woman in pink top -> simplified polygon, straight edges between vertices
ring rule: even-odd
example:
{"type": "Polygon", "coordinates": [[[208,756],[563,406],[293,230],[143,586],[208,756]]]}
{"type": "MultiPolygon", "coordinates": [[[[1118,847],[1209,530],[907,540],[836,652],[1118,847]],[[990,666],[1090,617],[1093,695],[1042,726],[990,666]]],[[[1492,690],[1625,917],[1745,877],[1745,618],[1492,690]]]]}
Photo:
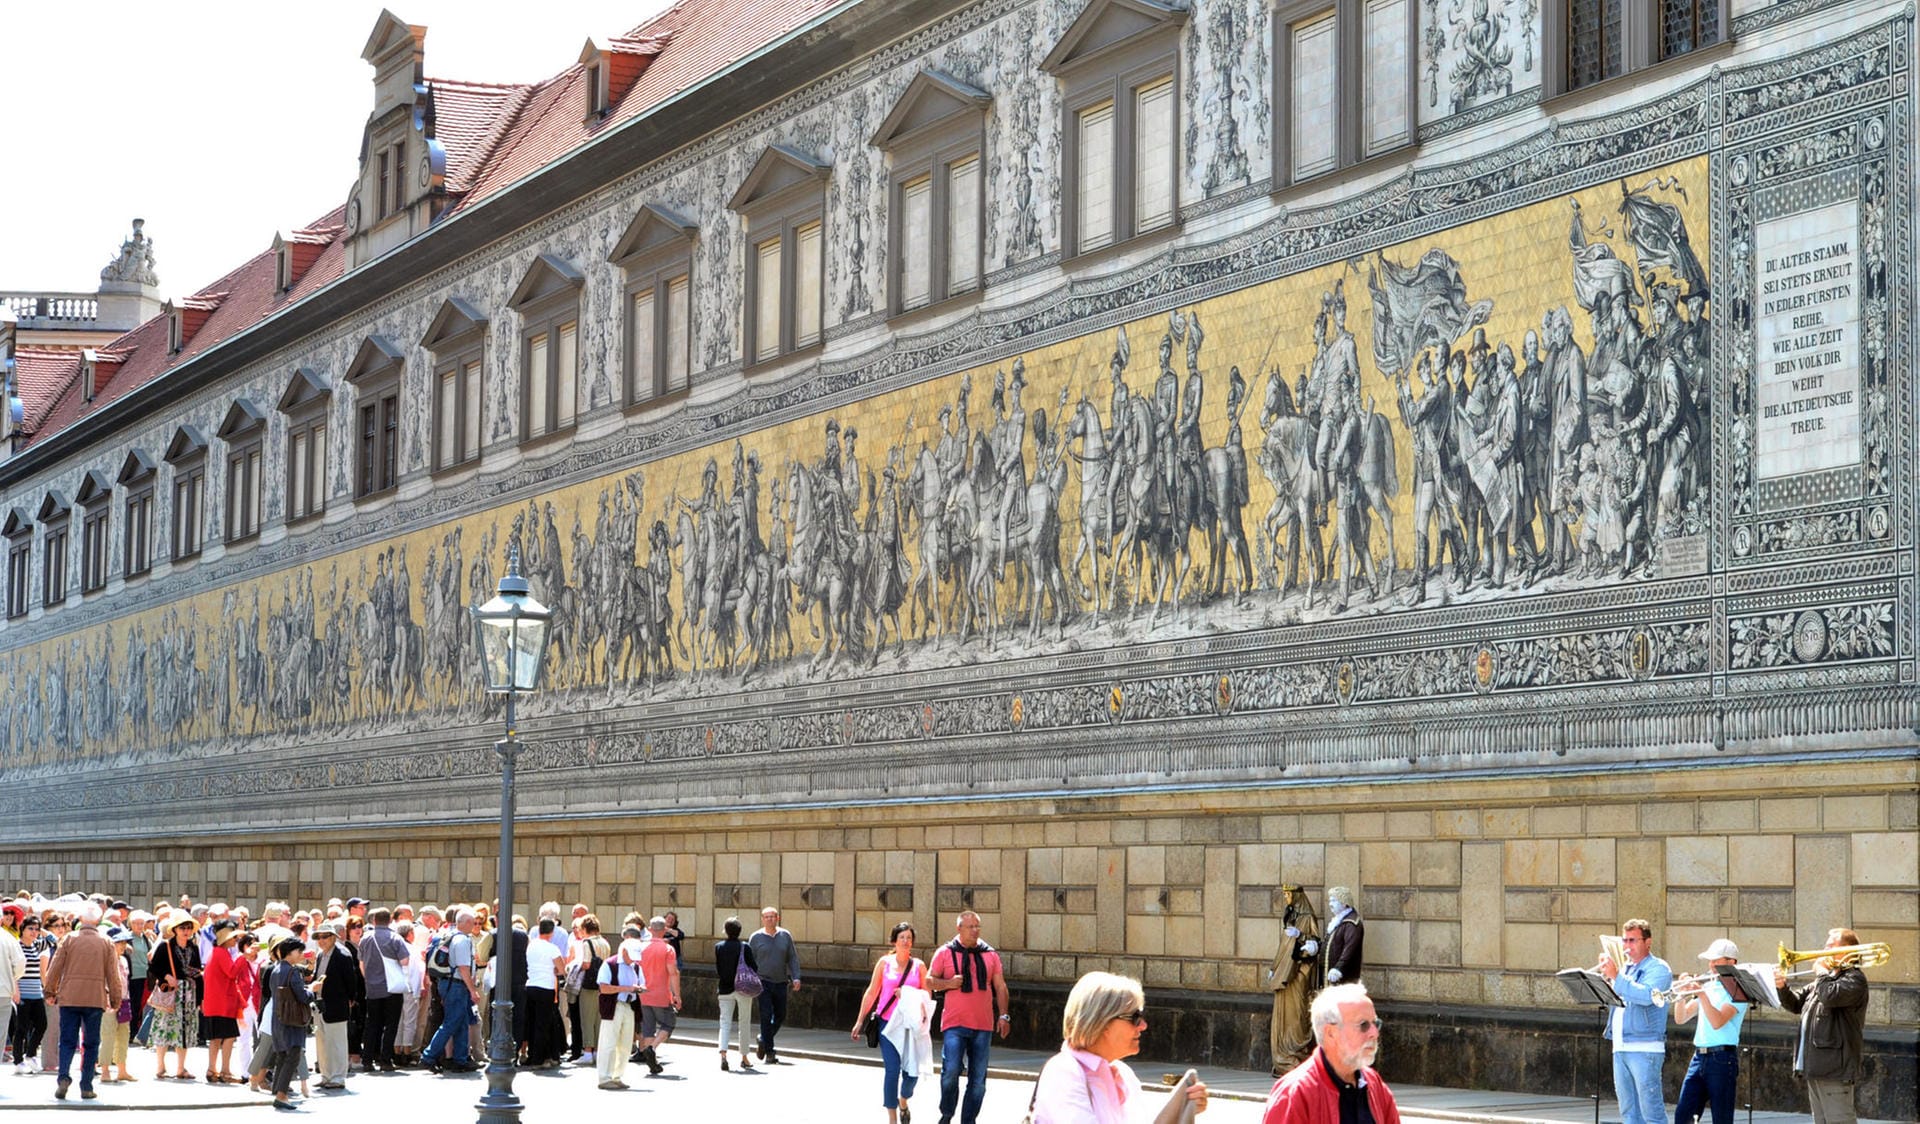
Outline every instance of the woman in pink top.
{"type": "MultiPolygon", "coordinates": [[[[903,921],[894,927],[891,934],[893,949],[876,963],[870,983],[863,996],[851,1035],[856,1041],[862,1037],[869,1012],[874,1013],[883,1025],[891,1014],[902,986],[925,988],[923,963],[912,956],[915,934],[911,925],[903,921]]],[[[900,1054],[889,1039],[883,1036],[880,1041],[883,1063],[883,1106],[887,1109],[889,1124],[910,1124],[911,1114],[907,1103],[917,1083],[917,1077],[904,1074],[900,1054]]]]}
{"type": "Polygon", "coordinates": [[[1062,1048],[1043,1068],[1033,1095],[1032,1108],[1034,1124],[1173,1124],[1205,1110],[1208,1094],[1204,1084],[1191,1080],[1179,1100],[1148,1100],[1131,1068],[1122,1059],[1136,1054],[1147,1025],[1142,987],[1137,980],[1104,972],[1093,972],[1079,979],[1065,1005],[1062,1048]]]}

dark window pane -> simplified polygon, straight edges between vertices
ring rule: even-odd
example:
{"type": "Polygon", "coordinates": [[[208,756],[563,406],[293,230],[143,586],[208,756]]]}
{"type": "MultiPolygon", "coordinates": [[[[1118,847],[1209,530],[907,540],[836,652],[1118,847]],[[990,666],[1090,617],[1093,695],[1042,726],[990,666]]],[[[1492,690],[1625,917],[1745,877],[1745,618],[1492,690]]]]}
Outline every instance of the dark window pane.
{"type": "Polygon", "coordinates": [[[1622,0],[1568,0],[1568,87],[1577,88],[1622,73],[1623,51],[1622,0]]]}

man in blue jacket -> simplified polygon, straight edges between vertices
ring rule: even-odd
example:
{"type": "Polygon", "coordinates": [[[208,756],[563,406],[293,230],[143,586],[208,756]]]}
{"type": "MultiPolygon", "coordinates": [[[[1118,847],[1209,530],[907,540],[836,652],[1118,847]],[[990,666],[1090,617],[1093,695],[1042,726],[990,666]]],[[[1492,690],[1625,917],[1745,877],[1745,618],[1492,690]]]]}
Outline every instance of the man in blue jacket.
{"type": "Polygon", "coordinates": [[[1644,919],[1630,919],[1621,926],[1627,964],[1623,970],[1605,955],[1595,969],[1607,979],[1626,1006],[1612,1009],[1605,1038],[1612,1042],[1614,1082],[1623,1124],[1664,1124],[1665,1114],[1661,1077],[1665,1051],[1666,1011],[1652,1001],[1654,992],[1668,990],[1674,977],[1668,964],[1651,953],[1651,925],[1644,919]]]}

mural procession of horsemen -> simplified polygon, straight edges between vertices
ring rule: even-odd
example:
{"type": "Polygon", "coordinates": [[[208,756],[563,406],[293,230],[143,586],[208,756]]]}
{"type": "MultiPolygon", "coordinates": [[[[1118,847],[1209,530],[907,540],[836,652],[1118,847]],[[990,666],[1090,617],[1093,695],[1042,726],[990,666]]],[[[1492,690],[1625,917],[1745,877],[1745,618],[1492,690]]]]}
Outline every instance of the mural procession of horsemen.
{"type": "Polygon", "coordinates": [[[1027,359],[928,385],[898,433],[870,433],[836,415],[806,422],[819,444],[789,437],[777,451],[746,437],[702,455],[696,487],[657,486],[675,477],[643,465],[558,508],[553,495],[437,529],[413,537],[300,568],[271,578],[221,591],[218,619],[170,606],[0,659],[12,691],[0,722],[0,760],[37,746],[43,762],[82,748],[138,748],[357,724],[377,728],[429,710],[478,713],[467,607],[489,598],[508,548],[517,549],[534,596],[555,609],[548,686],[615,700],[798,682],[865,669],[924,669],[1166,636],[1255,628],[1647,577],[1668,540],[1699,538],[1707,516],[1708,282],[1676,201],[1687,197],[1676,177],[1618,187],[1618,208],[1596,220],[1574,199],[1564,226],[1574,301],[1545,308],[1518,339],[1488,337],[1494,301],[1475,297],[1457,259],[1435,246],[1406,261],[1378,251],[1332,269],[1310,317],[1311,358],[1288,371],[1270,359],[1296,320],[1277,316],[1236,333],[1266,352],[1218,357],[1201,309],[1173,311],[1149,342],[1123,325],[1097,340],[1107,362],[1043,388],[1030,380],[1027,359]],[[1352,327],[1370,315],[1371,355],[1364,361],[1352,327]]]}

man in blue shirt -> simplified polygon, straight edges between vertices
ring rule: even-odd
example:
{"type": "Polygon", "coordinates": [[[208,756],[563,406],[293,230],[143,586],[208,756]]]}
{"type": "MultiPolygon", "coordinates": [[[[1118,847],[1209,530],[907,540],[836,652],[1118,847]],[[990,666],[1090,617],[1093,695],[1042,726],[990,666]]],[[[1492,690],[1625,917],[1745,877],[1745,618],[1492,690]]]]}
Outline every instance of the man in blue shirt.
{"type": "Polygon", "coordinates": [[[1678,996],[1673,1007],[1674,1023],[1683,1025],[1699,1016],[1693,1039],[1694,1050],[1677,1101],[1674,1124],[1692,1124],[1705,1104],[1711,1108],[1714,1124],[1732,1124],[1737,1085],[1739,1035],[1748,1004],[1734,1002],[1717,977],[1717,968],[1736,964],[1739,953],[1736,944],[1725,937],[1712,942],[1699,957],[1708,964],[1708,977],[1697,993],[1678,996]]]}
{"type": "Polygon", "coordinates": [[[1665,1109],[1660,1076],[1664,1059],[1666,1018],[1664,1009],[1653,1002],[1653,992],[1669,989],[1674,976],[1665,961],[1651,955],[1651,924],[1637,917],[1622,924],[1622,937],[1627,965],[1620,969],[1611,958],[1603,955],[1597,968],[1626,1006],[1612,1009],[1605,1038],[1612,1042],[1615,1087],[1623,1124],[1665,1124],[1665,1109]]]}

